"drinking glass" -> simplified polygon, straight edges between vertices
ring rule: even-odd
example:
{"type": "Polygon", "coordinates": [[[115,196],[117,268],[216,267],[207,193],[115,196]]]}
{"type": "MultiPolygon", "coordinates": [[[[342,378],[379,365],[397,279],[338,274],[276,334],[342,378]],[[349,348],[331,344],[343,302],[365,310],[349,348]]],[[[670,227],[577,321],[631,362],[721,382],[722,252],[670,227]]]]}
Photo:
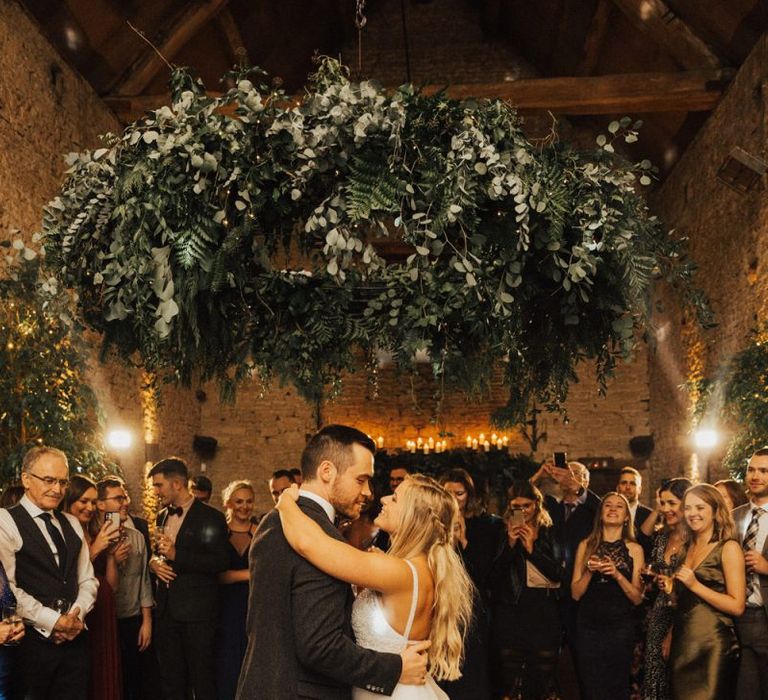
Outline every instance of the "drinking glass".
{"type": "Polygon", "coordinates": [[[67,599],[63,598],[57,598],[52,601],[50,608],[62,615],[66,615],[70,610],[72,606],[72,602],[67,599]]]}
{"type": "Polygon", "coordinates": [[[657,584],[661,593],[665,598],[664,605],[670,607],[674,607],[676,603],[674,588],[674,567],[667,565],[660,567],[657,576],[657,584]]]}
{"type": "Polygon", "coordinates": [[[165,562],[167,560],[165,556],[159,552],[159,538],[165,534],[165,526],[161,525],[157,525],[155,529],[156,540],[155,543],[155,558],[165,562]]]}
{"type": "MultiPolygon", "coordinates": [[[[22,622],[22,620],[18,613],[16,604],[8,604],[2,607],[2,621],[7,624],[15,625],[22,622]]],[[[9,641],[5,642],[4,646],[15,646],[19,644],[19,639],[14,641],[9,641]]]]}

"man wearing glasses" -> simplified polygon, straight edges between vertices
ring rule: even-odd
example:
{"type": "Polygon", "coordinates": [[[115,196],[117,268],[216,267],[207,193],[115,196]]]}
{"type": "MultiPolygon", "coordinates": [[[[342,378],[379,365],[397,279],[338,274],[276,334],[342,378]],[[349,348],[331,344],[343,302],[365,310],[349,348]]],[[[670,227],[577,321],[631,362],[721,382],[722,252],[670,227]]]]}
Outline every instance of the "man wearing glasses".
{"type": "Polygon", "coordinates": [[[80,699],[86,697],[88,681],[88,649],[83,620],[94,604],[98,585],[90,560],[88,547],[83,545],[83,529],[76,518],[56,510],[66,491],[69,473],[66,455],[57,448],[35,447],[27,451],[23,459],[21,479],[26,492],[18,504],[9,509],[0,509],[0,557],[17,602],[17,610],[28,628],[19,648],[18,664],[25,697],[40,699],[80,699]]]}
{"type": "Polygon", "coordinates": [[[149,575],[147,551],[144,537],[138,530],[128,526],[130,500],[122,480],[111,475],[97,483],[97,508],[101,514],[118,513],[120,522],[120,537],[128,542],[129,548],[127,558],[119,564],[119,585],[115,595],[115,599],[122,664],[124,695],[125,700],[133,700],[141,696],[143,670],[142,653],[148,649],[152,638],[152,612],[154,601],[149,575]]]}

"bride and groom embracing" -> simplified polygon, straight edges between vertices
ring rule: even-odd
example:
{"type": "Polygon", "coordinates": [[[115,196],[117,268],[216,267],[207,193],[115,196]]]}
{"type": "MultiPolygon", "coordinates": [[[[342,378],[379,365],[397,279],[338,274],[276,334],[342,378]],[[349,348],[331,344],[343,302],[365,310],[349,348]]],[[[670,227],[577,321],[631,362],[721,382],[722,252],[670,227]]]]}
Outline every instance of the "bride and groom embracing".
{"type": "Polygon", "coordinates": [[[266,515],[254,537],[250,552],[250,592],[247,621],[248,645],[238,684],[237,700],[291,700],[298,698],[341,700],[392,697],[402,700],[432,700],[446,697],[433,680],[458,678],[465,631],[471,614],[471,583],[451,541],[458,510],[455,499],[431,478],[416,475],[406,479],[392,495],[382,499],[383,508],[375,523],[392,536],[389,552],[363,552],[347,544],[333,525],[335,515],[356,519],[371,494],[375,445],[365,434],[349,426],[331,425],[318,432],[303,451],[301,465],[304,481],[300,491],[294,487],[283,493],[275,510],[266,515]],[[351,583],[362,590],[353,603],[351,583]]]}

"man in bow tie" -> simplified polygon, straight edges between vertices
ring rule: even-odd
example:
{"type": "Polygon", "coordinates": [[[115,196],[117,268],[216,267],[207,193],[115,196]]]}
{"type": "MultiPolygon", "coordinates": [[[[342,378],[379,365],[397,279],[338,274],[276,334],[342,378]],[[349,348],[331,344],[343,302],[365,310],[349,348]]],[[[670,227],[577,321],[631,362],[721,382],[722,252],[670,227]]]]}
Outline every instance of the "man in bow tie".
{"type": "Polygon", "coordinates": [[[218,573],[225,570],[229,563],[227,525],[222,513],[194,498],[188,487],[188,468],[182,459],[171,457],[156,463],[149,472],[154,492],[164,507],[157,515],[157,525],[163,532],[157,536],[157,555],[152,558],[149,566],[157,578],[156,595],[155,645],[161,672],[164,699],[169,700],[182,700],[193,694],[196,700],[216,700],[213,663],[213,638],[217,616],[218,573]]]}
{"type": "Polygon", "coordinates": [[[737,700],[768,700],[768,448],[761,448],[752,455],[748,462],[745,481],[749,491],[750,502],[735,509],[732,513],[745,554],[747,591],[746,596],[746,607],[742,616],[736,620],[741,646],[741,657],[736,696],[737,700]]]}
{"type": "Polygon", "coordinates": [[[85,616],[93,607],[98,587],[81,525],[75,517],[57,511],[70,480],[66,454],[57,449],[42,446],[29,449],[23,458],[21,478],[26,493],[18,504],[7,510],[0,510],[0,558],[5,569],[10,587],[17,601],[17,611],[28,627],[19,649],[18,664],[24,697],[39,700],[50,698],[80,700],[87,696],[88,677],[88,649],[84,625],[85,616]]]}

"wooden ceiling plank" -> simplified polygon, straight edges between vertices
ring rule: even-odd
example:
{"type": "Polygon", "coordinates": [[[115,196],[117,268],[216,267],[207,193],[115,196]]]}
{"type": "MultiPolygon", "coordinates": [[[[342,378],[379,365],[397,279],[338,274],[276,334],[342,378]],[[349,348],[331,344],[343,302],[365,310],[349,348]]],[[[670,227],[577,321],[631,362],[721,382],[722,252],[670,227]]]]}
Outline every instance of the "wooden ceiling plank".
{"type": "Polygon", "coordinates": [[[641,31],[650,36],[659,44],[665,47],[674,58],[683,68],[692,69],[707,67],[716,68],[724,64],[722,60],[702,38],[662,0],[611,0],[641,31]]]}
{"type": "MultiPolygon", "coordinates": [[[[707,111],[716,105],[734,72],[728,69],[691,71],[676,73],[651,73],[599,76],[528,79],[490,84],[477,83],[446,86],[426,86],[423,91],[428,95],[444,90],[453,99],[484,98],[506,100],[523,112],[551,112],[563,115],[707,111]]],[[[123,121],[135,120],[146,111],[170,103],[168,94],[130,97],[115,96],[104,100],[123,121]]]]}
{"type": "Polygon", "coordinates": [[[584,47],[584,52],[575,72],[576,76],[585,76],[590,75],[594,72],[598,62],[600,52],[608,27],[611,11],[613,7],[609,0],[598,0],[587,37],[586,36],[584,47]]]}
{"type": "Polygon", "coordinates": [[[248,51],[239,28],[229,8],[226,7],[221,10],[216,18],[216,22],[219,28],[226,40],[230,59],[234,65],[241,66],[246,66],[251,64],[248,51]]]}
{"type": "MultiPolygon", "coordinates": [[[[166,33],[166,38],[158,47],[158,51],[167,61],[171,61],[180,50],[205,24],[215,17],[228,4],[229,0],[204,0],[189,5],[176,19],[166,33]]],[[[153,48],[149,47],[134,63],[129,70],[126,79],[119,83],[117,87],[117,92],[122,95],[132,95],[140,93],[149,85],[155,76],[165,65],[163,61],[153,48]]]]}

